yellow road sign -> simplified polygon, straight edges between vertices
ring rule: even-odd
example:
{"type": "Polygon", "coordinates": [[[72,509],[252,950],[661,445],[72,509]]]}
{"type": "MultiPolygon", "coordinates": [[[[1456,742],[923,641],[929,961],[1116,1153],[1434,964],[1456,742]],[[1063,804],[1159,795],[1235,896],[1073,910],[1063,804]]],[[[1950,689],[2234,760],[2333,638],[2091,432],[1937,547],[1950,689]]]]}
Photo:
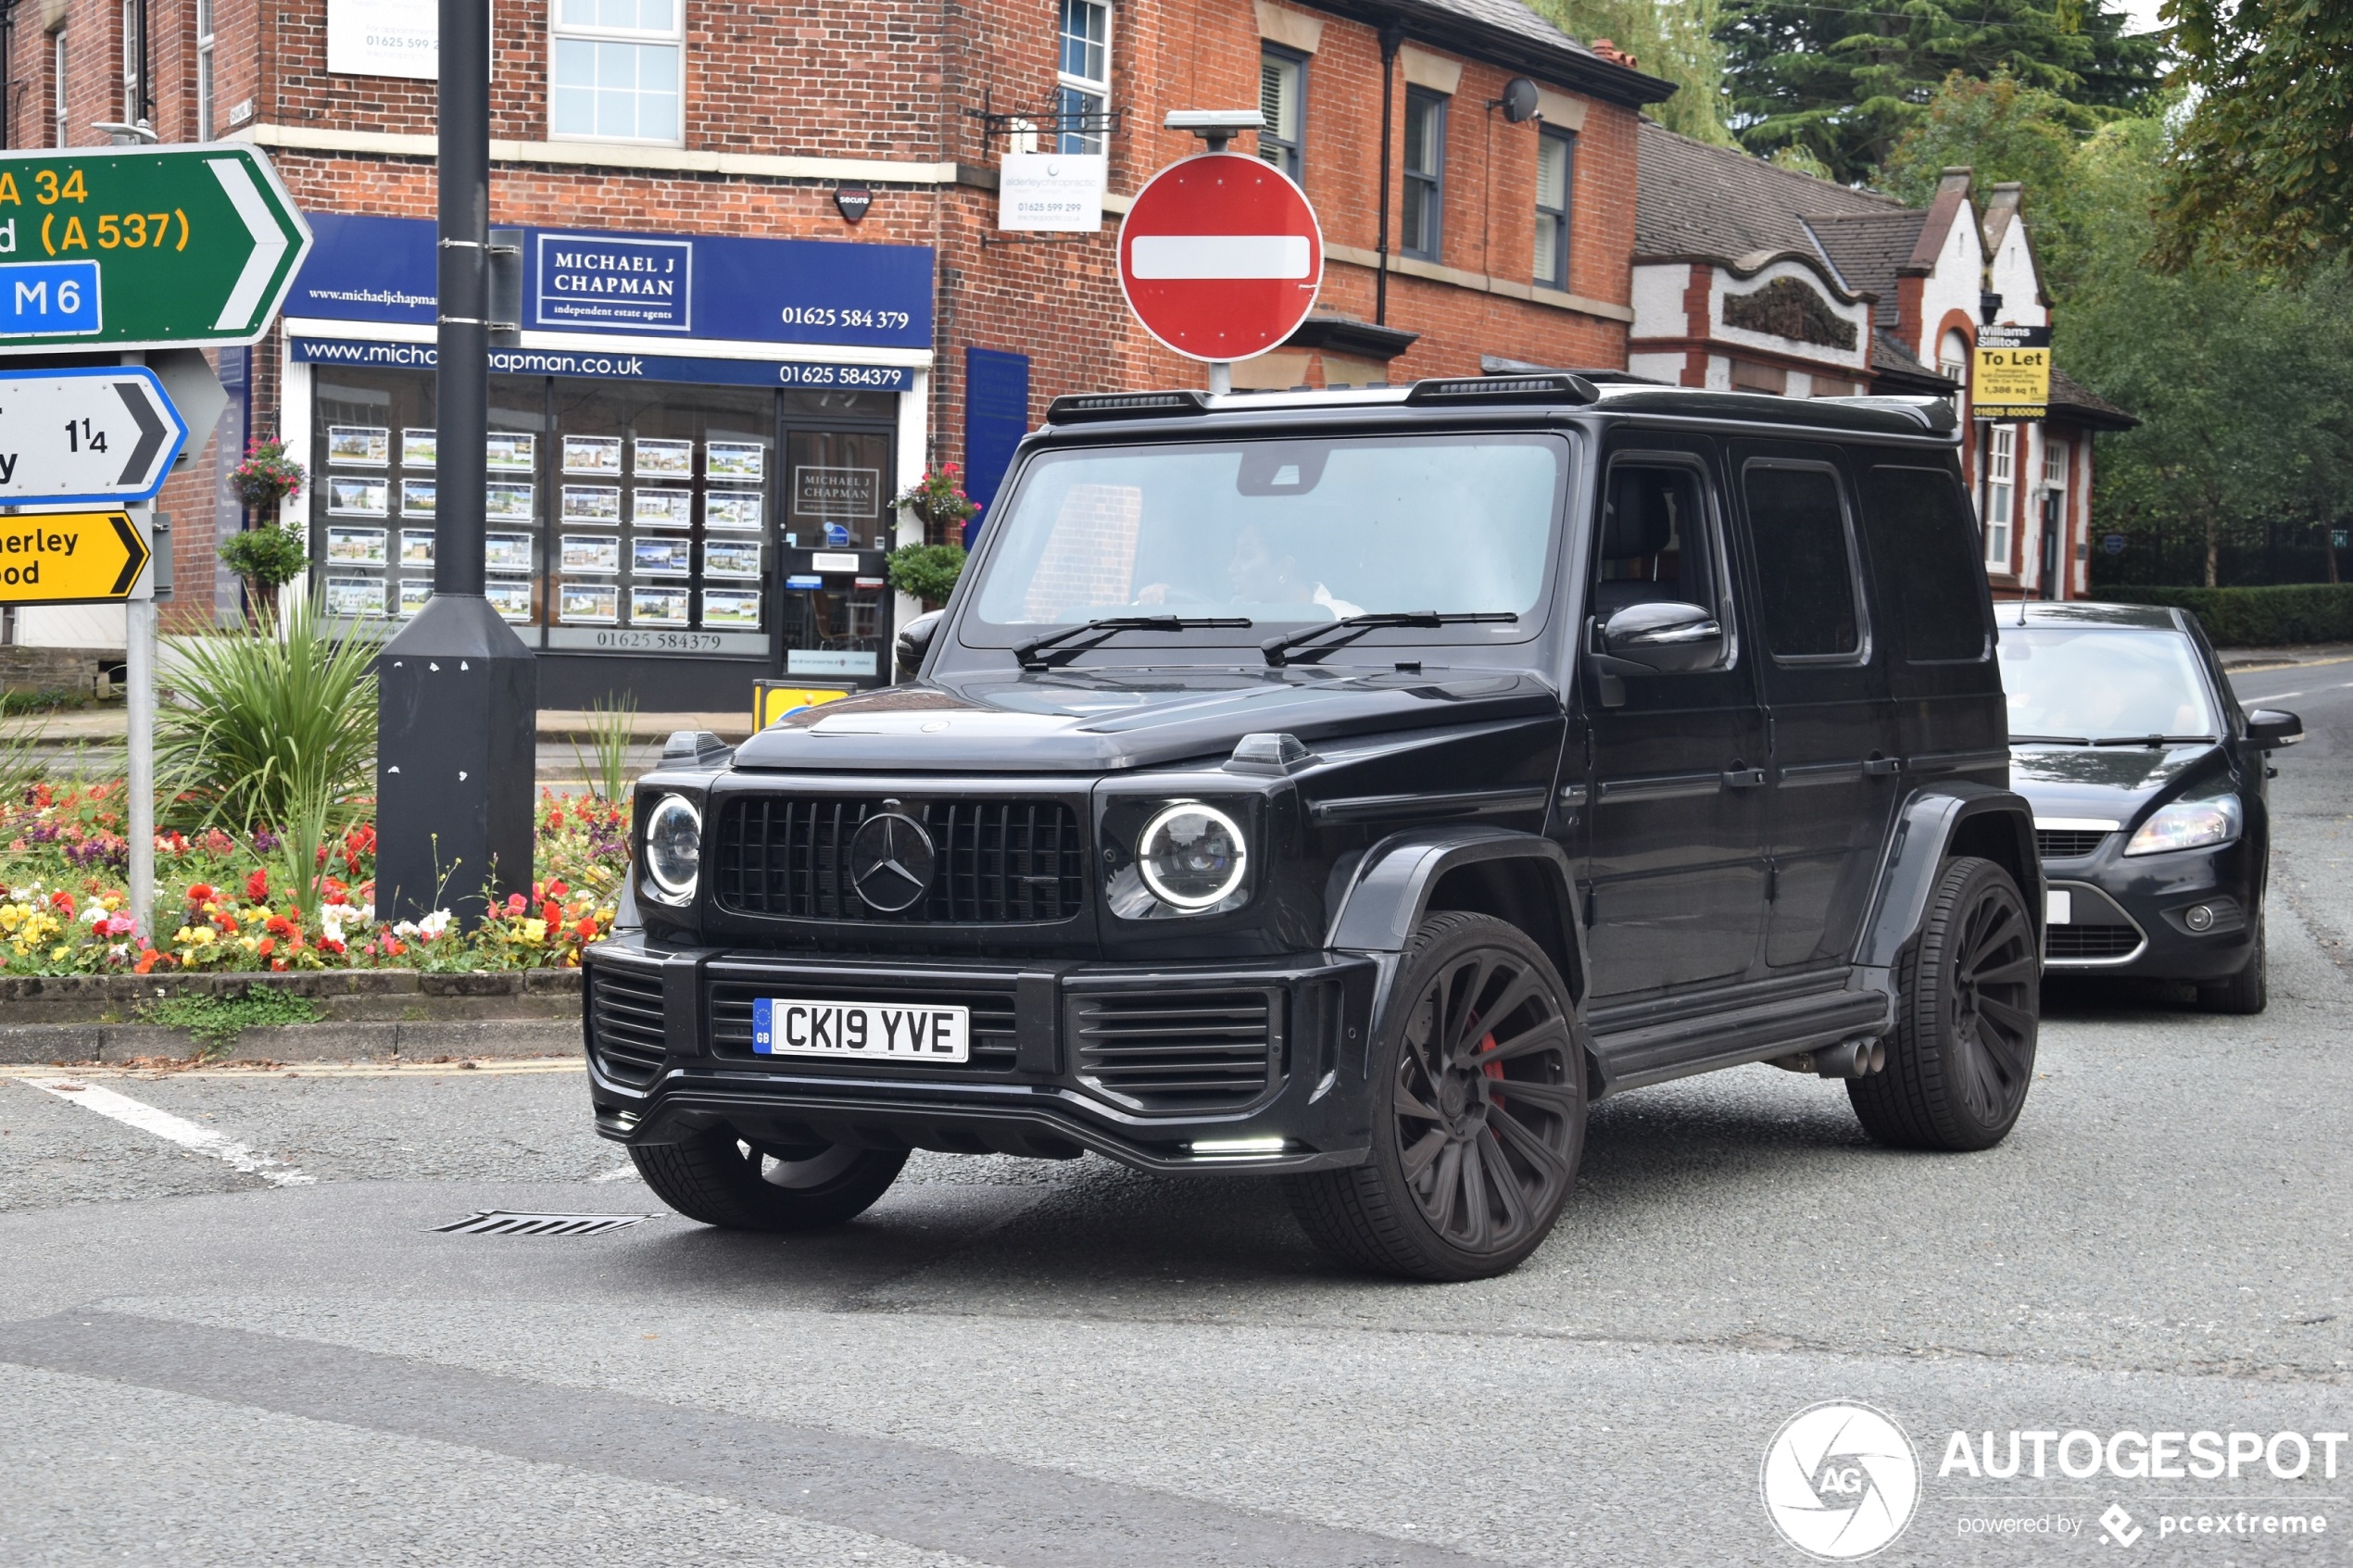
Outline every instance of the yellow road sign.
{"type": "Polygon", "coordinates": [[[2040,420],[2046,416],[2052,361],[2048,327],[2020,327],[2002,325],[1979,330],[1971,390],[1972,415],[1977,418],[2005,421],[2040,420]]]}
{"type": "Polygon", "coordinates": [[[121,602],[130,598],[149,560],[150,551],[125,510],[0,517],[0,601],[12,604],[121,602]]]}

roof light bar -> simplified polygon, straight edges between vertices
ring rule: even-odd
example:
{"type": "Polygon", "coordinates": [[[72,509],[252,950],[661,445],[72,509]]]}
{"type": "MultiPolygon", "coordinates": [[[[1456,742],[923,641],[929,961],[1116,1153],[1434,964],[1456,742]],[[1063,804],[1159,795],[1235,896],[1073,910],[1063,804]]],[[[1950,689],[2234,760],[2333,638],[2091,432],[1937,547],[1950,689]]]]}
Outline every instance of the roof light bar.
{"type": "Polygon", "coordinates": [[[1598,390],[1581,376],[1562,372],[1536,374],[1515,374],[1464,378],[1426,379],[1414,383],[1405,400],[1408,405],[1470,403],[1545,403],[1591,404],[1599,400],[1598,390]]]}
{"type": "Polygon", "coordinates": [[[1206,410],[1205,395],[1194,389],[1181,389],[1159,392],[1074,395],[1057,397],[1048,406],[1047,423],[1062,424],[1092,420],[1191,415],[1206,410]]]}

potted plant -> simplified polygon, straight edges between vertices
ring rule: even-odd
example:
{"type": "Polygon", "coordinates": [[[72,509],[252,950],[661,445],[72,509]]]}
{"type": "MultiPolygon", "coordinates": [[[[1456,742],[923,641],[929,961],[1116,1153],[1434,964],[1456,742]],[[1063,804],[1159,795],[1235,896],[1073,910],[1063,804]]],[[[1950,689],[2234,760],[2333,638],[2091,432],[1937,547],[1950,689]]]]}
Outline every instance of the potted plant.
{"type": "Polygon", "coordinates": [[[965,550],[957,544],[925,544],[903,546],[887,557],[887,577],[894,588],[922,601],[926,610],[937,609],[947,600],[960,576],[965,561],[965,550]]]}
{"type": "Polygon", "coordinates": [[[962,488],[959,467],[953,463],[927,469],[919,482],[900,494],[895,500],[924,524],[925,544],[934,546],[957,546],[961,556],[963,524],[982,509],[962,488]]]}
{"type": "Polygon", "coordinates": [[[272,521],[228,536],[219,551],[226,565],[245,583],[258,625],[275,627],[280,588],[302,575],[308,567],[307,552],[298,531],[272,521]]]}
{"type": "Polygon", "coordinates": [[[272,437],[249,440],[245,459],[233,470],[231,478],[232,487],[245,508],[265,513],[286,500],[297,498],[307,476],[302,466],[288,456],[283,441],[272,437]]]}

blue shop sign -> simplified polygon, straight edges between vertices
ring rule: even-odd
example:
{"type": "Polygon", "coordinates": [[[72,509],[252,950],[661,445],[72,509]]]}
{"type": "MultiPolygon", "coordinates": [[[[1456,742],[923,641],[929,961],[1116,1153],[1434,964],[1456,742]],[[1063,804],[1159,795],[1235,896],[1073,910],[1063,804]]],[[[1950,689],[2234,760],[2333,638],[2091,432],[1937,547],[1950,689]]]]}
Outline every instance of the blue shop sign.
{"type": "MultiPolygon", "coordinates": [[[[930,246],[819,241],[525,229],[524,320],[529,329],[869,347],[931,348],[935,254],[930,246]]],[[[287,317],[432,326],[436,313],[436,229],[430,220],[308,212],[316,242],[283,307],[287,317]]]]}
{"type": "MultiPolygon", "coordinates": [[[[492,374],[573,377],[598,380],[887,392],[906,392],[912,383],[908,368],[591,351],[492,348],[488,367],[492,374]]],[[[290,334],[287,347],[293,362],[360,368],[432,370],[437,365],[437,349],[430,343],[366,341],[290,334]]]]}

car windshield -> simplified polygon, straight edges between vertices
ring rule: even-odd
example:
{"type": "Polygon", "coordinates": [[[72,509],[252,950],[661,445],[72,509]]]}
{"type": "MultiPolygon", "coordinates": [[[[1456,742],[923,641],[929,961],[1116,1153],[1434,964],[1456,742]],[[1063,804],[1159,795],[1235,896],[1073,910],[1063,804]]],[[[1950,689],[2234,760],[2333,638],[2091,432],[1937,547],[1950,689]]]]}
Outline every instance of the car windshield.
{"type": "Polygon", "coordinates": [[[2218,731],[2196,655],[2187,636],[2178,632],[2108,628],[2002,628],[1998,646],[2011,735],[2092,743],[2154,736],[2181,737],[2213,736],[2218,731]]]}
{"type": "MultiPolygon", "coordinates": [[[[1221,633],[1224,640],[1263,638],[1266,628],[1388,612],[1498,612],[1527,617],[1541,603],[1569,465],[1566,442],[1547,434],[1275,440],[1098,448],[1044,453],[1028,466],[1004,516],[997,517],[976,602],[977,620],[993,627],[1031,629],[1134,615],[1247,619],[1256,630],[1221,633]]],[[[1482,641],[1516,630],[1509,624],[1452,627],[1444,635],[1482,641]]]]}

